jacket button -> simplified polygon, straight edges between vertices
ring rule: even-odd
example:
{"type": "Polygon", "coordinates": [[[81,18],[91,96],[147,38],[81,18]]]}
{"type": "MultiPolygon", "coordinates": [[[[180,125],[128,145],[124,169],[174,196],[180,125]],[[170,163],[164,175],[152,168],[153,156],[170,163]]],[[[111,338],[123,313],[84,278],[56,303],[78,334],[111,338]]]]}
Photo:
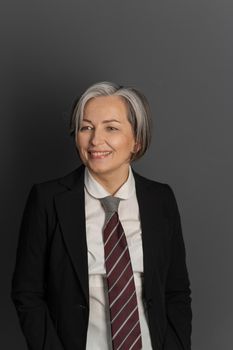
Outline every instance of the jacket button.
{"type": "Polygon", "coordinates": [[[81,309],[85,309],[88,308],[84,305],[80,304],[77,306],[81,309]]]}
{"type": "Polygon", "coordinates": [[[151,307],[153,303],[152,299],[149,299],[147,303],[147,307],[150,308],[151,308],[151,307]]]}

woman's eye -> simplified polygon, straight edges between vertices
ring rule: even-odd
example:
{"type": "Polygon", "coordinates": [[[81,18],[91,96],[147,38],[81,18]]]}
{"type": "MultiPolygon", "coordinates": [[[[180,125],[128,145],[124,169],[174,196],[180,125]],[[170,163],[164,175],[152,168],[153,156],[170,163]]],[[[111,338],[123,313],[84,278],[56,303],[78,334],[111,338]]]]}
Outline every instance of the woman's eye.
{"type": "Polygon", "coordinates": [[[89,130],[91,130],[91,126],[84,126],[80,128],[80,131],[89,130]]]}
{"type": "Polygon", "coordinates": [[[117,128],[110,126],[107,128],[111,131],[114,131],[119,130],[117,128]]]}

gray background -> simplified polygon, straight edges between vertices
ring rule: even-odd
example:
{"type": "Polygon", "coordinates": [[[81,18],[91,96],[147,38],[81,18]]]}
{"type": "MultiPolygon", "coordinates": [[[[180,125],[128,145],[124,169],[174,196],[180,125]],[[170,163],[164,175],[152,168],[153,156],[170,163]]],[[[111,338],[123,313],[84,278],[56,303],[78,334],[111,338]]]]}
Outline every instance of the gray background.
{"type": "Polygon", "coordinates": [[[25,342],[20,330],[14,307],[9,296],[19,225],[27,194],[32,184],[64,175],[76,167],[78,161],[73,142],[68,133],[69,115],[74,98],[92,83],[104,80],[136,86],[144,92],[150,102],[154,121],[153,140],[150,150],[140,162],[135,163],[134,168],[143,175],[156,180],[169,183],[174,190],[180,210],[187,253],[187,261],[192,285],[193,311],[193,350],[232,350],[232,323],[233,319],[232,300],[232,198],[232,88],[232,3],[226,0],[166,1],[105,1],[101,0],[85,1],[1,1],[0,19],[1,63],[0,93],[2,101],[0,105],[1,169],[1,242],[0,335],[0,345],[3,350],[26,349],[25,342]]]}

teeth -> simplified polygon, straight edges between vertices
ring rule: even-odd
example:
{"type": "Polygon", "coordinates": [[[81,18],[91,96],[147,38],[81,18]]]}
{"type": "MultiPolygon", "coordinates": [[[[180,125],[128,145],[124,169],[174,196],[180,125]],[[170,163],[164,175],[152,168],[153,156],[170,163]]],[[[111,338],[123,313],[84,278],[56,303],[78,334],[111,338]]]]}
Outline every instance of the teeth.
{"type": "Polygon", "coordinates": [[[112,152],[90,152],[91,154],[99,156],[102,155],[107,155],[111,153],[112,152]]]}

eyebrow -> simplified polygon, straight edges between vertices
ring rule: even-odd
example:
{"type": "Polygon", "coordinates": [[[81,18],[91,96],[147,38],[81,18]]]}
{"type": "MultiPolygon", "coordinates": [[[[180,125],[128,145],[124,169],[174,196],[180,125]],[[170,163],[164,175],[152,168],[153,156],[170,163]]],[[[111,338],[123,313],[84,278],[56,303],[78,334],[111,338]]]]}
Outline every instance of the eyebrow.
{"type": "MultiPolygon", "coordinates": [[[[104,120],[103,123],[115,122],[120,123],[118,120],[114,119],[109,119],[111,120],[104,120]]],[[[86,119],[81,120],[84,121],[88,122],[92,124],[93,123],[89,120],[85,118],[86,119]]]]}

